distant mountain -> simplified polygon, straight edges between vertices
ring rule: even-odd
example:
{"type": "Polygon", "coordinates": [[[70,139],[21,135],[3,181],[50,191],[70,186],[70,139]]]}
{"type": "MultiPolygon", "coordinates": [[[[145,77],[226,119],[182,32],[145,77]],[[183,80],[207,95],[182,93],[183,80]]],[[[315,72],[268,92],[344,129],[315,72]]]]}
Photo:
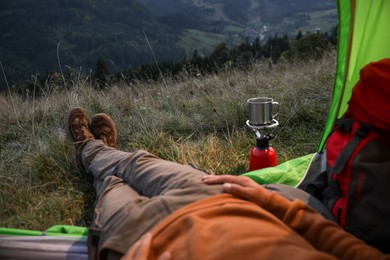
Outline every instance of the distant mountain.
{"type": "Polygon", "coordinates": [[[65,65],[78,70],[82,65],[84,73],[89,73],[89,69],[94,69],[97,60],[102,57],[111,69],[115,71],[151,62],[152,58],[147,39],[156,54],[162,60],[179,59],[185,56],[184,50],[176,46],[181,34],[171,28],[159,22],[156,16],[135,0],[68,0],[64,1],[46,0],[20,0],[16,1],[0,1],[0,59],[5,67],[6,74],[11,78],[22,78],[46,70],[59,70],[57,55],[57,46],[59,46],[59,52],[60,61],[66,72],[65,65]]]}
{"type": "MultiPolygon", "coordinates": [[[[250,27],[254,30],[258,30],[264,26],[268,26],[273,27],[276,33],[288,33],[293,30],[294,31],[310,23],[310,20],[321,18],[322,22],[331,22],[334,26],[337,20],[336,5],[336,0],[232,0],[137,0],[157,16],[165,18],[180,15],[187,19],[188,23],[195,24],[204,30],[214,30],[218,28],[217,32],[221,32],[228,26],[237,26],[243,28],[250,27]]],[[[330,29],[329,25],[325,25],[325,29],[330,29]]]]}
{"type": "MultiPolygon", "coordinates": [[[[66,74],[75,69],[84,73],[93,73],[97,60],[102,58],[112,73],[154,61],[152,53],[158,61],[176,61],[192,55],[194,50],[207,55],[220,43],[236,44],[247,37],[254,38],[259,37],[265,40],[268,35],[277,34],[295,34],[299,31],[327,30],[336,25],[337,19],[335,0],[109,0],[38,0],[19,0],[17,1],[0,1],[0,60],[11,83],[27,77],[32,74],[48,71],[59,71],[59,60],[62,69],[66,74]]],[[[0,89],[4,87],[4,80],[0,78],[0,89]]]]}

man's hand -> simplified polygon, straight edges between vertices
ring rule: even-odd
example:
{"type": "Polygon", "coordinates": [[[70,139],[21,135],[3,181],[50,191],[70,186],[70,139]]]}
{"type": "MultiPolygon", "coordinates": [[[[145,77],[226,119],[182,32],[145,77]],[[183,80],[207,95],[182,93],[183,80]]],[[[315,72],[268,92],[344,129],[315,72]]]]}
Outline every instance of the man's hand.
{"type": "MultiPolygon", "coordinates": [[[[147,233],[138,240],[128,251],[121,259],[122,260],[144,260],[148,259],[150,246],[151,245],[152,235],[149,233],[147,233]]],[[[165,252],[157,259],[160,260],[171,260],[172,258],[171,254],[169,252],[165,252]]]]}
{"type": "Polygon", "coordinates": [[[260,185],[251,179],[247,177],[240,176],[226,175],[207,175],[202,178],[202,181],[207,184],[223,184],[223,191],[230,194],[234,195],[253,202],[262,207],[267,205],[271,195],[271,192],[260,185]]]}

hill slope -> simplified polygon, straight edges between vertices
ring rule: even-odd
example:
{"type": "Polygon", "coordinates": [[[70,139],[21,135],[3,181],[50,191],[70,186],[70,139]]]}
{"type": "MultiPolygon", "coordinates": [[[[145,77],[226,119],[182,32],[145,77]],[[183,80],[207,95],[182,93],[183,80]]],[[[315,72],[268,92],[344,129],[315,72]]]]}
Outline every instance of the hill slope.
{"type": "Polygon", "coordinates": [[[43,69],[58,70],[57,51],[57,46],[60,41],[60,55],[62,64],[74,67],[85,66],[87,71],[92,68],[99,58],[105,58],[113,69],[135,66],[153,61],[144,33],[147,35],[154,50],[161,60],[175,59],[184,57],[184,52],[175,47],[179,39],[178,34],[169,27],[158,22],[156,16],[134,0],[91,1],[87,0],[76,0],[62,1],[42,0],[38,1],[26,0],[18,1],[1,1],[0,8],[0,58],[5,66],[7,75],[11,78],[24,77],[29,73],[34,73],[43,69]]]}
{"type": "MultiPolygon", "coordinates": [[[[103,58],[111,72],[116,72],[147,63],[154,62],[151,47],[158,61],[177,61],[190,56],[195,49],[207,55],[222,41],[234,46],[248,37],[266,39],[267,35],[288,33],[293,36],[300,30],[314,30],[318,27],[326,31],[336,24],[336,8],[333,0],[206,0],[79,0],[56,1],[52,0],[21,0],[17,1],[0,1],[0,60],[11,83],[28,77],[32,74],[59,70],[57,47],[63,71],[68,73],[75,68],[87,74],[92,73],[98,59],[103,58]]],[[[0,77],[0,90],[5,88],[4,79],[0,77]]]]}

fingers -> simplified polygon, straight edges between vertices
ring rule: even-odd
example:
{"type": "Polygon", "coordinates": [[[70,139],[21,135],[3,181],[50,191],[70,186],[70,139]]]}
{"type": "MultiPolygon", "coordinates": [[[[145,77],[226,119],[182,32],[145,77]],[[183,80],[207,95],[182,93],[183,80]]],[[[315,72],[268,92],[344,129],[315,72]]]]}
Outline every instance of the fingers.
{"type": "Polygon", "coordinates": [[[240,197],[247,199],[248,199],[253,196],[252,195],[253,190],[249,188],[241,186],[241,185],[230,183],[224,183],[223,186],[223,191],[226,193],[232,194],[232,195],[240,197]]]}
{"type": "Polygon", "coordinates": [[[203,182],[210,185],[211,184],[223,184],[223,192],[228,193],[246,198],[248,197],[247,191],[248,190],[243,188],[249,188],[253,187],[258,186],[258,184],[252,181],[250,178],[241,176],[225,175],[215,175],[211,176],[204,176],[202,179],[203,182]]]}
{"type": "Polygon", "coordinates": [[[137,257],[140,257],[142,259],[146,259],[148,255],[151,242],[152,238],[151,234],[149,233],[148,233],[143,236],[140,247],[139,246],[137,257]]]}
{"type": "Polygon", "coordinates": [[[241,176],[225,175],[207,175],[203,177],[202,180],[205,184],[215,184],[232,183],[244,186],[251,185],[249,184],[253,181],[250,178],[241,176]]]}
{"type": "Polygon", "coordinates": [[[125,255],[120,258],[120,260],[130,260],[134,259],[134,254],[135,256],[137,249],[138,251],[138,248],[141,243],[140,239],[139,241],[138,241],[129,249],[125,255]]]}
{"type": "Polygon", "coordinates": [[[269,191],[248,177],[241,176],[225,175],[210,175],[202,177],[202,181],[206,184],[223,184],[223,191],[233,195],[253,202],[259,205],[259,206],[263,206],[267,205],[271,195],[269,191]]]}
{"type": "MultiPolygon", "coordinates": [[[[121,256],[121,260],[146,260],[148,257],[152,239],[152,237],[151,233],[147,233],[141,237],[128,251],[122,258],[121,256]]],[[[173,258],[171,253],[169,252],[165,252],[159,256],[157,260],[172,260],[173,258]]]]}
{"type": "Polygon", "coordinates": [[[237,186],[236,184],[226,183],[224,183],[223,186],[223,190],[224,192],[233,194],[237,189],[236,185],[237,186]]]}
{"type": "Polygon", "coordinates": [[[142,260],[143,259],[147,259],[152,238],[151,234],[147,233],[132,246],[126,254],[126,255],[121,258],[121,260],[129,260],[138,259],[142,260]]]}
{"type": "Polygon", "coordinates": [[[173,258],[172,259],[172,254],[169,252],[164,252],[159,258],[158,256],[158,260],[172,260],[173,258]]]}

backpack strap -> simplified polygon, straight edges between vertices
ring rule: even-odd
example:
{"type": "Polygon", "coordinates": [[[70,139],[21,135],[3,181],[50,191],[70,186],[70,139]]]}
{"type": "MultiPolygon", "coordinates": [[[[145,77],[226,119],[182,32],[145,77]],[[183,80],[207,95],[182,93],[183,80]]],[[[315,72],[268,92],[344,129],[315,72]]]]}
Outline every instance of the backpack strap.
{"type": "MultiPolygon", "coordinates": [[[[361,123],[354,136],[344,147],[335,161],[330,171],[330,174],[334,173],[336,174],[340,174],[343,170],[353,152],[359,144],[363,138],[365,138],[371,128],[371,125],[365,123],[361,123]]],[[[343,130],[344,131],[348,133],[352,131],[353,119],[346,118],[344,119],[348,119],[346,124],[345,124],[341,126],[343,130]]]]}
{"type": "MultiPolygon", "coordinates": [[[[331,209],[336,201],[340,194],[338,183],[332,179],[332,173],[340,174],[348,163],[350,157],[361,141],[363,139],[366,137],[371,128],[371,125],[363,123],[361,123],[356,131],[354,136],[344,147],[336,159],[332,167],[327,169],[328,187],[323,191],[322,195],[324,199],[324,203],[331,209]]],[[[341,131],[347,133],[351,133],[354,122],[354,119],[348,118],[342,118],[336,122],[335,129],[340,128],[341,131]]]]}

